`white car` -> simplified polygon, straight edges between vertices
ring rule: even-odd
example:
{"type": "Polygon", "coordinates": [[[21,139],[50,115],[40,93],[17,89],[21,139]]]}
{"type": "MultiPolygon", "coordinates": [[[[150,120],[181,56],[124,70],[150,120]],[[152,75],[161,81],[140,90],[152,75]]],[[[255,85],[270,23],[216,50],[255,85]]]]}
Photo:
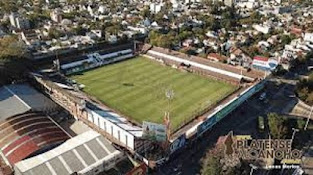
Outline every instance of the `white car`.
{"type": "Polygon", "coordinates": [[[264,92],[260,95],[259,100],[263,101],[266,97],[266,92],[264,92]]]}

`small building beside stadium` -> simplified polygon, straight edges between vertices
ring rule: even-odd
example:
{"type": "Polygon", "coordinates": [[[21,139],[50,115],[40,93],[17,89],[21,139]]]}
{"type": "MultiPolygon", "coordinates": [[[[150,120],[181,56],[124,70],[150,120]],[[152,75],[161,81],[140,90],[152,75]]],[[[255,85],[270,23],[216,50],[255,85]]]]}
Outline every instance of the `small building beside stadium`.
{"type": "Polygon", "coordinates": [[[253,59],[252,66],[253,68],[264,71],[273,71],[277,68],[278,64],[278,61],[276,60],[265,57],[259,56],[255,56],[253,59]]]}

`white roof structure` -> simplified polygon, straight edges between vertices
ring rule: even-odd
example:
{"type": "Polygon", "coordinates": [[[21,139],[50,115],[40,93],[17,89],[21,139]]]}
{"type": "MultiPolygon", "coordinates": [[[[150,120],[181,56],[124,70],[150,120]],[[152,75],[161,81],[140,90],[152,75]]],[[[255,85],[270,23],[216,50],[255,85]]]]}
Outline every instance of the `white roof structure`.
{"type": "Polygon", "coordinates": [[[14,167],[16,174],[31,175],[37,174],[46,175],[66,175],[71,174],[75,172],[84,174],[98,167],[102,167],[104,171],[111,168],[120,160],[124,157],[123,153],[115,149],[103,136],[96,132],[92,130],[90,130],[68,140],[59,146],[45,153],[39,155],[19,162],[14,167]]]}
{"type": "Polygon", "coordinates": [[[122,128],[133,135],[137,137],[142,137],[143,131],[142,132],[142,128],[139,127],[134,125],[131,125],[126,118],[122,117],[116,113],[109,111],[97,110],[93,110],[104,118],[108,120],[118,126],[122,128]]]}

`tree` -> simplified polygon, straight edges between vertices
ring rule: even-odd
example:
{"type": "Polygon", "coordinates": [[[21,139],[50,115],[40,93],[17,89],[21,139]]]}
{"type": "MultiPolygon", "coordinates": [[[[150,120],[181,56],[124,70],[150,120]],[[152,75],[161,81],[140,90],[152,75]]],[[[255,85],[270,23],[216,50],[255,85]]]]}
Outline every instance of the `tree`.
{"type": "Polygon", "coordinates": [[[192,36],[192,32],[188,31],[183,31],[179,33],[178,37],[179,41],[182,41],[192,36]]]}
{"type": "Polygon", "coordinates": [[[113,25],[106,28],[105,31],[108,33],[117,35],[118,33],[121,29],[120,25],[116,24],[113,24],[113,25]]]}
{"type": "Polygon", "coordinates": [[[16,0],[0,0],[0,7],[1,11],[4,11],[5,13],[16,12],[18,9],[18,7],[16,3],[16,0]]]}
{"type": "Polygon", "coordinates": [[[156,31],[151,31],[149,34],[149,36],[150,44],[155,46],[167,48],[171,48],[173,45],[175,41],[175,35],[174,37],[173,32],[169,32],[168,34],[163,34],[156,31]]]}
{"type": "Polygon", "coordinates": [[[206,6],[212,6],[213,5],[213,1],[211,0],[202,0],[202,3],[206,6]]]}
{"type": "Polygon", "coordinates": [[[308,53],[307,54],[305,57],[306,61],[307,60],[313,59],[313,51],[311,51],[308,53]]]}
{"type": "Polygon", "coordinates": [[[276,139],[282,139],[286,138],[286,137],[288,133],[288,126],[287,119],[282,116],[277,115],[279,114],[273,113],[271,113],[267,115],[268,119],[268,124],[270,132],[272,137],[276,139]]]}
{"type": "Polygon", "coordinates": [[[151,15],[150,11],[149,6],[146,6],[141,12],[141,16],[144,18],[149,18],[151,15]]]}
{"type": "Polygon", "coordinates": [[[261,18],[262,20],[262,16],[259,12],[255,11],[253,12],[252,12],[250,16],[247,18],[242,19],[240,20],[241,24],[244,24],[251,25],[255,23],[260,23],[262,22],[261,18]]]}
{"type": "Polygon", "coordinates": [[[10,37],[5,37],[1,39],[0,40],[0,58],[15,57],[22,57],[25,52],[25,45],[23,43],[18,41],[17,37],[13,36],[8,36],[10,37]]]}
{"type": "Polygon", "coordinates": [[[49,38],[59,38],[63,36],[64,36],[64,34],[55,28],[51,28],[48,33],[49,38]]]}
{"type": "Polygon", "coordinates": [[[308,79],[300,80],[297,85],[296,88],[296,93],[298,97],[306,103],[310,105],[313,105],[313,73],[310,73],[308,77],[308,79]]]}
{"type": "Polygon", "coordinates": [[[172,8],[172,3],[170,1],[166,1],[165,4],[162,9],[163,11],[167,12],[171,11],[173,7],[172,8]]]}
{"type": "Polygon", "coordinates": [[[80,26],[72,28],[72,32],[73,32],[77,35],[83,35],[83,37],[86,33],[88,31],[84,28],[80,26]]]}
{"type": "Polygon", "coordinates": [[[239,158],[235,156],[233,157],[226,157],[225,154],[224,144],[218,145],[212,149],[208,151],[206,155],[201,161],[202,161],[202,165],[201,174],[204,175],[238,175],[236,174],[247,175],[249,172],[250,168],[248,162],[243,160],[237,159],[239,158]]]}
{"type": "Polygon", "coordinates": [[[230,30],[235,27],[237,26],[236,13],[234,8],[231,8],[229,7],[227,8],[223,11],[221,15],[222,17],[221,23],[222,27],[226,29],[226,30],[230,30]]]}
{"type": "Polygon", "coordinates": [[[25,52],[25,47],[23,43],[19,42],[15,36],[9,36],[11,37],[7,37],[0,39],[0,83],[6,83],[22,77],[21,75],[26,71],[27,62],[24,58],[25,52]]]}
{"type": "Polygon", "coordinates": [[[213,155],[209,153],[208,155],[207,153],[206,159],[204,159],[201,172],[202,175],[217,175],[221,174],[222,170],[222,167],[220,161],[220,157],[215,155],[213,155]]]}
{"type": "Polygon", "coordinates": [[[281,43],[282,45],[286,45],[290,43],[292,39],[289,35],[282,35],[281,38],[281,43]]]}

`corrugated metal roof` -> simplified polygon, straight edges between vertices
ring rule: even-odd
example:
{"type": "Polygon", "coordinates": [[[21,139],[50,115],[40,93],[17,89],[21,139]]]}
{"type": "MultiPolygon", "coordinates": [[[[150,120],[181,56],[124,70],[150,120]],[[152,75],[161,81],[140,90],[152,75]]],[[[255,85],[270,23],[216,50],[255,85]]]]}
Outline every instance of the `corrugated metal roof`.
{"type": "Polygon", "coordinates": [[[267,62],[269,58],[261,56],[256,56],[252,59],[256,60],[263,61],[267,62]]]}
{"type": "Polygon", "coordinates": [[[141,137],[142,135],[142,128],[139,127],[132,124],[128,122],[128,120],[122,117],[116,113],[115,113],[111,111],[106,111],[99,108],[95,109],[92,110],[95,112],[104,118],[115,124],[120,127],[127,131],[133,135],[137,137],[141,137]]]}
{"type": "Polygon", "coordinates": [[[47,152],[31,158],[27,159],[15,164],[15,168],[23,174],[31,174],[31,172],[41,172],[41,166],[49,164],[52,167],[49,170],[48,174],[54,171],[57,175],[69,174],[82,171],[93,166],[98,163],[103,165],[103,162],[110,162],[115,157],[124,155],[123,153],[117,150],[101,135],[93,130],[88,131],[68,140],[59,146],[47,152]]]}

